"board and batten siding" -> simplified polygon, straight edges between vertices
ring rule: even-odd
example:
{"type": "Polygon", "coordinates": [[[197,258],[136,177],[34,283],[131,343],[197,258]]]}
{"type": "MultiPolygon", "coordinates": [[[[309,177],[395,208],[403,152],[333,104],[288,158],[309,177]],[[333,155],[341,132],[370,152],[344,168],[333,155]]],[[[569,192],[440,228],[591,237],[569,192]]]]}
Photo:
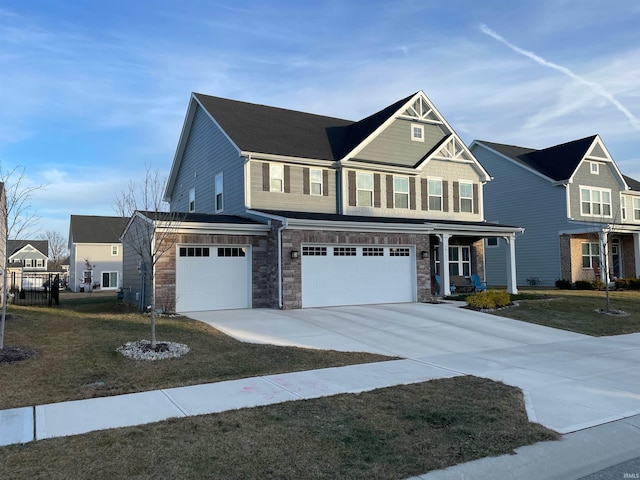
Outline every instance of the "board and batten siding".
{"type": "Polygon", "coordinates": [[[216,214],[214,213],[231,214],[243,213],[245,209],[244,186],[244,158],[240,156],[238,151],[224,134],[199,106],[197,106],[187,140],[182,159],[171,196],[171,211],[188,212],[189,191],[195,187],[195,211],[199,213],[216,214]],[[223,173],[223,193],[224,209],[221,213],[215,211],[215,175],[223,173]]]}
{"type": "Polygon", "coordinates": [[[609,222],[613,221],[617,223],[621,222],[620,213],[620,200],[621,186],[618,182],[618,176],[616,175],[612,164],[608,162],[594,162],[599,164],[599,174],[592,174],[590,171],[590,160],[584,160],[579,166],[574,174],[573,181],[569,186],[570,204],[571,217],[575,220],[590,222],[598,222],[602,221],[609,222]],[[600,216],[596,217],[582,215],[581,204],[581,187],[592,187],[611,191],[611,217],[604,218],[600,216]]]}
{"type": "Polygon", "coordinates": [[[424,142],[411,140],[411,126],[419,123],[406,120],[398,119],[392,123],[356,155],[356,159],[411,167],[417,164],[439,142],[446,136],[439,125],[421,124],[424,128],[424,142]]]}
{"type": "Polygon", "coordinates": [[[467,221],[483,221],[483,201],[482,187],[479,174],[473,164],[468,163],[440,160],[431,160],[424,167],[417,176],[409,175],[395,175],[408,177],[410,181],[409,188],[409,208],[393,208],[393,174],[387,174],[380,172],[374,172],[374,207],[365,207],[356,205],[355,175],[357,171],[365,172],[365,170],[346,169],[342,171],[343,179],[343,205],[344,213],[350,215],[376,216],[467,221]],[[471,213],[457,211],[454,201],[458,196],[455,190],[461,180],[474,184],[474,209],[471,213]],[[428,178],[442,180],[443,196],[443,210],[428,210],[428,194],[425,190],[428,178]],[[381,181],[378,185],[377,177],[381,181]]]}
{"type": "MultiPolygon", "coordinates": [[[[532,277],[539,278],[544,286],[553,286],[561,276],[559,232],[571,228],[567,219],[565,187],[553,184],[549,181],[522,168],[480,146],[475,146],[473,150],[474,155],[494,179],[484,186],[485,217],[487,222],[498,223],[525,228],[524,235],[516,237],[516,260],[517,284],[521,286],[528,285],[527,279],[532,277]]],[[[506,285],[508,249],[504,240],[500,240],[499,247],[485,247],[485,264],[486,280],[489,285],[506,285]]]]}
{"type": "Polygon", "coordinates": [[[284,192],[269,192],[268,166],[270,162],[251,160],[248,165],[250,182],[250,203],[249,208],[256,210],[274,210],[297,211],[320,213],[336,213],[336,175],[334,170],[317,167],[305,167],[298,165],[281,164],[288,166],[285,170],[286,182],[284,192]],[[323,195],[311,195],[308,191],[308,174],[309,168],[323,169],[323,195]]]}

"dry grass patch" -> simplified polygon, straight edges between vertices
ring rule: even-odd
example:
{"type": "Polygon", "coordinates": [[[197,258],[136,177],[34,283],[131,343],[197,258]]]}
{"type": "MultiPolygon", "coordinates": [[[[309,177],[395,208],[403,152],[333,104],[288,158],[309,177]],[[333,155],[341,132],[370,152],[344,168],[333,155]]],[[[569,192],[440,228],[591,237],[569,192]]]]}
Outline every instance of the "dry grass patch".
{"type": "Polygon", "coordinates": [[[473,377],[458,377],[412,385],[382,389],[367,393],[335,396],[169,421],[150,425],[108,431],[0,448],[0,470],[6,478],[59,479],[114,478],[163,479],[173,478],[212,479],[393,479],[404,478],[483,457],[508,453],[523,445],[559,438],[557,434],[527,420],[521,393],[518,389],[485,379],[473,377]]]}
{"type": "Polygon", "coordinates": [[[492,313],[496,315],[528,322],[595,336],[608,336],[640,332],[640,291],[610,291],[610,308],[614,310],[623,310],[628,316],[615,316],[602,314],[595,311],[605,308],[605,292],[599,291],[559,290],[532,290],[518,299],[519,306],[498,311],[492,313]]]}
{"type": "Polygon", "coordinates": [[[157,321],[158,339],[186,344],[192,350],[183,358],[152,362],[133,361],[116,352],[116,348],[128,342],[149,338],[149,321],[147,316],[133,312],[116,301],[115,294],[106,295],[84,294],[77,298],[62,298],[60,308],[24,307],[10,307],[11,318],[6,325],[6,345],[26,347],[36,351],[35,355],[24,361],[0,364],[0,409],[135,392],[235,379],[239,378],[379,361],[391,359],[380,355],[317,350],[249,344],[234,340],[206,324],[183,317],[160,317],[157,321]]]}

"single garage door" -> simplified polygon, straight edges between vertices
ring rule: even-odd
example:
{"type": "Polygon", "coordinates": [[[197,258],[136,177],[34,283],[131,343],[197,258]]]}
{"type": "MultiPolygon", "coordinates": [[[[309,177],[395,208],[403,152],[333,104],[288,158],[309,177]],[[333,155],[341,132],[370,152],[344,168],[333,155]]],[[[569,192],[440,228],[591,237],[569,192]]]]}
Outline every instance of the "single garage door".
{"type": "Polygon", "coordinates": [[[250,249],[246,246],[198,245],[191,246],[178,246],[176,265],[176,311],[181,312],[246,308],[251,308],[251,260],[250,249]]]}
{"type": "Polygon", "coordinates": [[[302,245],[302,307],[309,307],[366,304],[408,302],[416,301],[415,247],[401,246],[364,246],[342,245],[302,245]]]}

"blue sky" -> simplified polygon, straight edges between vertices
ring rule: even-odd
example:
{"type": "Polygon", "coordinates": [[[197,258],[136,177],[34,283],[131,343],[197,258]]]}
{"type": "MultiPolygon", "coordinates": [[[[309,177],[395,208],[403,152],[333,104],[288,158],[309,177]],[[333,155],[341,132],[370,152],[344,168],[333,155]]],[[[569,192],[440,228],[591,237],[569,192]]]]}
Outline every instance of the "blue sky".
{"type": "Polygon", "coordinates": [[[114,198],[130,181],[142,177],[147,166],[168,174],[191,91],[355,120],[360,119],[418,90],[423,90],[467,144],[476,139],[540,148],[599,133],[623,173],[640,178],[640,3],[623,0],[451,0],[209,1],[203,0],[155,1],[0,0],[0,165],[4,171],[21,164],[30,183],[48,185],[31,200],[40,217],[42,230],[56,230],[67,236],[70,214],[114,215],[114,198]]]}

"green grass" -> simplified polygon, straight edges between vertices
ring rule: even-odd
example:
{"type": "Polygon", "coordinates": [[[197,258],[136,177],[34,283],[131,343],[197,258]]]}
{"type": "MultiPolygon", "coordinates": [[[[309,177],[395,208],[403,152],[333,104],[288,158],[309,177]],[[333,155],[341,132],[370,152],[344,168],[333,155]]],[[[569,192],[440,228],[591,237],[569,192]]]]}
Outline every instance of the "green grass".
{"type": "Polygon", "coordinates": [[[623,311],[627,316],[607,315],[595,311],[606,308],[605,292],[601,291],[575,290],[557,290],[535,290],[525,291],[513,298],[519,306],[493,312],[495,315],[594,336],[608,336],[640,332],[640,291],[610,291],[610,309],[623,311]]]}
{"type": "Polygon", "coordinates": [[[113,430],[0,448],[0,470],[5,478],[55,479],[114,478],[165,479],[173,478],[214,479],[400,479],[488,456],[510,453],[519,446],[559,438],[556,433],[528,422],[520,390],[490,380],[473,377],[457,377],[357,394],[335,396],[169,421],[150,425],[113,430]]]}
{"type": "Polygon", "coordinates": [[[149,338],[149,317],[131,311],[116,301],[115,295],[85,294],[78,298],[63,298],[60,308],[26,307],[9,307],[10,318],[6,322],[5,345],[17,345],[34,349],[37,355],[25,361],[0,364],[0,409],[135,392],[263,375],[379,361],[391,359],[380,355],[306,349],[242,343],[227,336],[206,324],[183,317],[159,317],[157,321],[157,340],[168,340],[186,344],[192,349],[184,358],[155,362],[137,362],[126,358],[116,352],[116,348],[126,342],[149,338]]]}

